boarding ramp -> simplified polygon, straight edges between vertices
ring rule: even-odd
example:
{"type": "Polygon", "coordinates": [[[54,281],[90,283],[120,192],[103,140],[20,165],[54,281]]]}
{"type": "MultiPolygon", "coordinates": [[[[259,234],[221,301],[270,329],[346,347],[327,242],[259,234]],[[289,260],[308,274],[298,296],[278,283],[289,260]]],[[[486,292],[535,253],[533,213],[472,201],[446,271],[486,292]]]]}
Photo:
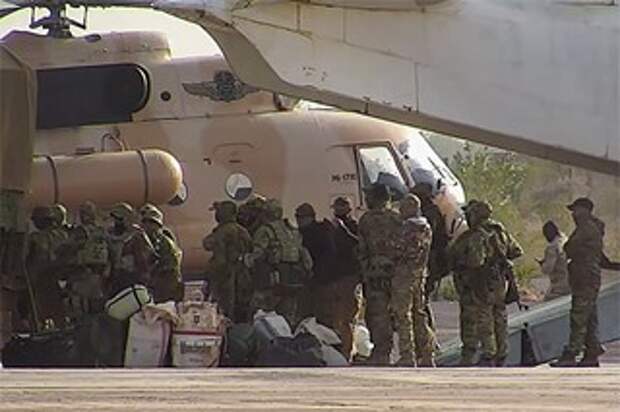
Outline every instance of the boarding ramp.
{"type": "MultiPolygon", "coordinates": [[[[509,344],[509,354],[506,362],[506,366],[532,366],[545,363],[560,356],[564,347],[568,343],[570,327],[569,320],[571,301],[571,296],[565,296],[535,306],[528,310],[523,310],[509,316],[508,322],[509,344]]],[[[620,278],[603,286],[598,298],[599,336],[601,343],[613,342],[620,339],[620,278]]],[[[461,343],[460,339],[456,338],[444,345],[437,358],[438,366],[455,366],[459,364],[461,343]]]]}

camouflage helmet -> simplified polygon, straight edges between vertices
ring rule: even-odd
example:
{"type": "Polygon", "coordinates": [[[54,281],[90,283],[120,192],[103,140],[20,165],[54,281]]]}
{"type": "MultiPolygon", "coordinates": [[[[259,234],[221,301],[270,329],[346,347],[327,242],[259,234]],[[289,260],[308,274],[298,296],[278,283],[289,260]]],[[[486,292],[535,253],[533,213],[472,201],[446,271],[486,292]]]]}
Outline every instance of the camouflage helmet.
{"type": "Polygon", "coordinates": [[[123,202],[117,204],[113,206],[109,213],[111,217],[115,218],[115,219],[123,221],[128,222],[132,220],[134,216],[134,209],[127,203],[123,202]]]}
{"type": "Polygon", "coordinates": [[[283,209],[280,201],[273,198],[271,198],[266,201],[264,208],[268,218],[275,220],[281,219],[283,215],[283,209]]]}
{"type": "Polygon", "coordinates": [[[155,211],[160,211],[156,206],[150,203],[146,203],[139,209],[139,213],[141,217],[143,217],[155,211]]]}
{"type": "Polygon", "coordinates": [[[485,220],[491,217],[492,211],[492,207],[488,202],[484,201],[474,200],[470,200],[463,208],[466,214],[479,220],[485,220]]]}
{"type": "Polygon", "coordinates": [[[252,197],[245,202],[244,206],[251,207],[249,208],[263,209],[267,201],[268,200],[264,197],[258,194],[253,194],[252,197]]]}
{"type": "Polygon", "coordinates": [[[164,215],[163,214],[158,208],[154,207],[147,210],[140,210],[140,213],[142,221],[150,221],[154,222],[160,226],[163,226],[164,219],[164,215]]]}
{"type": "Polygon", "coordinates": [[[214,202],[210,210],[214,210],[216,215],[216,220],[219,222],[228,222],[233,221],[237,218],[238,210],[237,206],[233,201],[225,200],[227,201],[214,202]]]}
{"type": "Polygon", "coordinates": [[[50,207],[49,214],[50,212],[50,217],[55,224],[62,225],[66,224],[67,216],[67,210],[63,205],[59,204],[55,204],[50,207]]]}
{"type": "Polygon", "coordinates": [[[399,208],[401,215],[406,218],[415,217],[420,215],[421,203],[420,199],[416,195],[412,194],[407,194],[401,199],[400,203],[399,208]]]}

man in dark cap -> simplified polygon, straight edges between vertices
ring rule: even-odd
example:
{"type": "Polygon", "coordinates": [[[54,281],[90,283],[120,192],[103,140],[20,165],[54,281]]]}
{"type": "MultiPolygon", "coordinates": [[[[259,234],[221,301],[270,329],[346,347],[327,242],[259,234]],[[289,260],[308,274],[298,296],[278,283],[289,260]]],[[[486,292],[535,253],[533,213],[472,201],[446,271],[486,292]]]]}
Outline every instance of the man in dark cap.
{"type": "Polygon", "coordinates": [[[569,281],[572,297],[570,316],[570,336],[569,341],[560,358],[550,365],[556,367],[569,367],[576,366],[595,367],[599,366],[598,357],[605,352],[599,341],[598,336],[597,298],[601,283],[601,264],[603,252],[604,223],[592,215],[594,204],[590,199],[583,197],[577,199],[566,207],[571,211],[576,227],[563,247],[569,260],[568,269],[569,281]],[[576,358],[585,347],[583,359],[577,364],[576,358]]]}

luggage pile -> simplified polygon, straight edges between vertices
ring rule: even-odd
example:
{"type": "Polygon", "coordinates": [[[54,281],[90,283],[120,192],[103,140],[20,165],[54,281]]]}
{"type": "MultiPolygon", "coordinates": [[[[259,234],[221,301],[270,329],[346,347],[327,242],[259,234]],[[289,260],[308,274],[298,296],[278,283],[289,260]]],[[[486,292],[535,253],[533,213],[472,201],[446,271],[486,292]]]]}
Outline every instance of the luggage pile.
{"type": "Polygon", "coordinates": [[[316,318],[309,318],[301,322],[293,333],[285,318],[275,312],[257,311],[252,323],[231,324],[218,310],[217,304],[204,300],[204,294],[198,293],[200,286],[192,282],[186,295],[192,300],[154,304],[146,289],[138,285],[125,288],[105,303],[106,311],[70,328],[15,336],[6,346],[2,354],[2,362],[5,367],[108,367],[151,368],[171,366],[182,368],[207,368],[220,366],[241,367],[257,366],[266,367],[309,366],[348,366],[348,360],[336,349],[342,342],[334,331],[316,322],[316,318]]]}

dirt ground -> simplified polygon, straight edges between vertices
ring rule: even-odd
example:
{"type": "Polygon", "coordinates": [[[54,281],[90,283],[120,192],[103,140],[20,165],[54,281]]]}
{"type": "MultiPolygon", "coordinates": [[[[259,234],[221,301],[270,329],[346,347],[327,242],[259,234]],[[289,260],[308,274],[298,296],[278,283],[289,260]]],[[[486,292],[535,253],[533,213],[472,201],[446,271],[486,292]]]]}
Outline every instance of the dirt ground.
{"type": "Polygon", "coordinates": [[[0,371],[0,411],[270,411],[431,411],[620,411],[620,368],[556,370],[548,367],[530,369],[444,369],[430,370],[393,368],[289,369],[133,370],[58,370],[0,371]]]}

